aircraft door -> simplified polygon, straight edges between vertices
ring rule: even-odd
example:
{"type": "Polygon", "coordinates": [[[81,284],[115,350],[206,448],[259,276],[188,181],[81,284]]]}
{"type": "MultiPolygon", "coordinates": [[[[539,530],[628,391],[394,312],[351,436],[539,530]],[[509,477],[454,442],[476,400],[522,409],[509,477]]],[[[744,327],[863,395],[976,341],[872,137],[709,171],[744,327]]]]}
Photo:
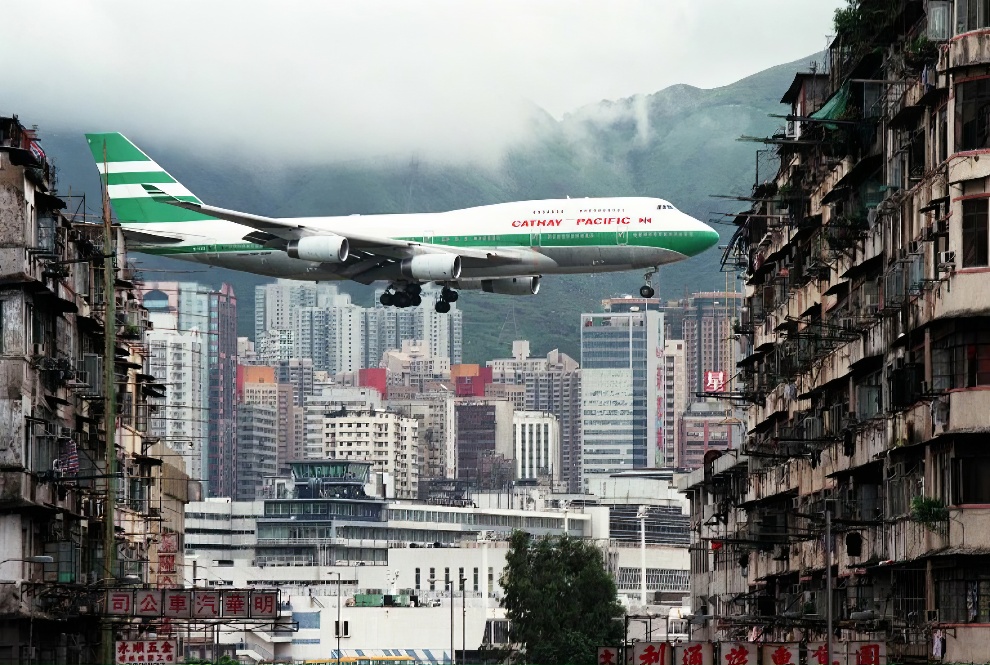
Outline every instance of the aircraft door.
{"type": "Polygon", "coordinates": [[[616,231],[616,244],[619,246],[623,246],[627,244],[627,231],[616,231]]]}
{"type": "Polygon", "coordinates": [[[427,229],[429,230],[424,230],[423,243],[426,244],[433,244],[434,231],[431,229],[427,229]]]}
{"type": "Polygon", "coordinates": [[[530,237],[531,235],[531,247],[539,247],[541,242],[541,234],[538,232],[531,232],[530,237]]]}

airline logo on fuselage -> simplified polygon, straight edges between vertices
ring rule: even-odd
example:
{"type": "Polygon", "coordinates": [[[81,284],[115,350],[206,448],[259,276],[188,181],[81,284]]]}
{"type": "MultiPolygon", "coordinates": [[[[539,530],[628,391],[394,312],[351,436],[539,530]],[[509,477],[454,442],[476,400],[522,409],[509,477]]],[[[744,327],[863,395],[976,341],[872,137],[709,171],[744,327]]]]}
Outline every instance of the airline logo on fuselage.
{"type": "MultiPolygon", "coordinates": [[[[632,223],[632,217],[599,217],[595,218],[577,218],[575,221],[577,226],[602,225],[628,225],[632,223]]],[[[511,223],[513,227],[560,227],[564,220],[558,219],[541,219],[539,220],[515,220],[511,223]]],[[[652,218],[639,218],[639,223],[652,224],[652,218]]]]}
{"type": "Polygon", "coordinates": [[[546,220],[516,220],[512,222],[512,227],[559,227],[563,220],[559,219],[548,219],[546,220]]]}

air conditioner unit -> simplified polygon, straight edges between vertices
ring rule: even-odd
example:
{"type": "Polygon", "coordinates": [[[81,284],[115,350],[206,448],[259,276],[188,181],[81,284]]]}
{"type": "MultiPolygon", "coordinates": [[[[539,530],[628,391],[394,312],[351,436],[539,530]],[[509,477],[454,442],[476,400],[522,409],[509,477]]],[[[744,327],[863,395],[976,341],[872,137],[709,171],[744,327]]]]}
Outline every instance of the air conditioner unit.
{"type": "Polygon", "coordinates": [[[954,270],[956,259],[955,251],[950,250],[946,251],[940,252],[938,258],[938,268],[940,272],[950,271],[954,270]]]}

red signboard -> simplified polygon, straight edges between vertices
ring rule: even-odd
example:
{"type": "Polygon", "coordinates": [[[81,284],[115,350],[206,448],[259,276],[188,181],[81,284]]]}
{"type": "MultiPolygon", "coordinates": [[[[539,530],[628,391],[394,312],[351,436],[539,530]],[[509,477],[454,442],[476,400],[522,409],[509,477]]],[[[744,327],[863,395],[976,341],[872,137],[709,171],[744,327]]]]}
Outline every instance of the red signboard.
{"type": "Polygon", "coordinates": [[[597,665],[619,665],[619,649],[616,647],[598,647],[597,659],[596,661],[597,665]]]}
{"type": "Polygon", "coordinates": [[[105,607],[105,613],[111,615],[122,615],[129,616],[133,615],[134,601],[134,592],[131,590],[113,590],[107,592],[107,599],[105,607]]]}
{"type": "Polygon", "coordinates": [[[190,592],[178,589],[166,589],[163,593],[163,616],[173,618],[189,618],[191,615],[192,601],[190,592]]]}
{"type": "Polygon", "coordinates": [[[704,371],[704,392],[714,392],[712,393],[724,392],[727,381],[727,376],[725,371],[709,371],[704,371]]]}
{"type": "Polygon", "coordinates": [[[159,589],[142,589],[136,591],[134,595],[134,616],[157,617],[162,616],[162,591],[159,589]]]}
{"type": "Polygon", "coordinates": [[[714,661],[714,651],[712,643],[708,642],[687,642],[674,645],[674,656],[673,660],[675,665],[713,665],[714,661]]]}
{"type": "Polygon", "coordinates": [[[758,645],[747,642],[722,642],[720,645],[720,653],[721,657],[719,662],[723,665],[759,665],[758,654],[758,645]]]}
{"type": "Polygon", "coordinates": [[[633,648],[633,665],[672,665],[672,648],[670,644],[663,642],[636,642],[633,648]]]}
{"type": "Polygon", "coordinates": [[[251,618],[260,619],[275,619],[278,615],[277,599],[278,595],[276,591],[251,591],[251,599],[250,614],[251,618]]]}

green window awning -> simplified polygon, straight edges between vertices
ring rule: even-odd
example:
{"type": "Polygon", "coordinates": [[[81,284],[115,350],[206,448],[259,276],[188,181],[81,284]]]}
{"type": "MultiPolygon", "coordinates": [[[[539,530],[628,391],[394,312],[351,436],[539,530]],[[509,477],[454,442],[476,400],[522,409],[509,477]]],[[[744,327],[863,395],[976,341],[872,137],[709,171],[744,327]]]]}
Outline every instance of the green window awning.
{"type": "MultiPolygon", "coordinates": [[[[817,120],[832,120],[839,119],[845,112],[847,108],[850,95],[850,87],[848,81],[838,89],[820,109],[811,114],[811,118],[817,120]]],[[[838,127],[833,124],[825,124],[827,128],[833,130],[838,127]]]]}

